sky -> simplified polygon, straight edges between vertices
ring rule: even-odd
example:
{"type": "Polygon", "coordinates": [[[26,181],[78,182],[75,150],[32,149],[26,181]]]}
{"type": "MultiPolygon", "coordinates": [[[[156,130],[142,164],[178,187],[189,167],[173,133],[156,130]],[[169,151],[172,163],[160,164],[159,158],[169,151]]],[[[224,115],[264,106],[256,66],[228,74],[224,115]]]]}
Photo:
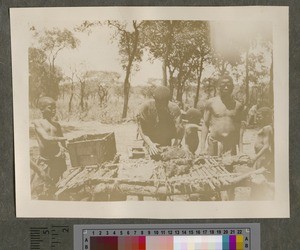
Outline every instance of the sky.
{"type": "MultiPolygon", "coordinates": [[[[31,23],[29,27],[33,25],[37,30],[50,29],[54,27],[58,27],[62,29],[66,28],[72,31],[76,37],[80,40],[80,45],[75,49],[66,49],[62,50],[56,60],[56,65],[62,68],[65,75],[70,75],[70,69],[73,68],[84,70],[93,70],[118,72],[121,75],[120,82],[125,78],[125,73],[121,65],[117,38],[111,40],[113,33],[113,29],[106,26],[98,26],[92,29],[90,33],[84,32],[74,31],[74,27],[79,25],[85,20],[69,20],[63,23],[53,19],[51,20],[47,19],[47,22],[31,23]]],[[[231,22],[210,22],[212,42],[216,49],[223,51],[228,54],[228,48],[241,44],[247,43],[247,39],[253,35],[257,30],[270,36],[271,32],[269,24],[252,22],[251,23],[231,22]]],[[[162,62],[158,60],[151,62],[148,60],[149,54],[145,52],[142,60],[139,64],[139,71],[133,71],[130,80],[132,85],[142,85],[146,84],[149,78],[162,78],[162,62]]],[[[212,68],[207,68],[203,73],[203,78],[212,76],[212,68]]],[[[31,43],[36,44],[34,38],[31,43]]]]}
{"type": "MultiPolygon", "coordinates": [[[[66,28],[73,31],[74,35],[80,40],[80,45],[75,49],[65,49],[61,51],[56,60],[56,65],[62,68],[62,70],[66,75],[70,74],[70,68],[73,68],[89,70],[110,71],[118,72],[121,76],[121,82],[125,77],[125,73],[120,62],[121,59],[119,53],[118,43],[117,39],[111,40],[112,34],[113,34],[112,29],[104,26],[93,28],[89,34],[86,32],[75,32],[72,30],[77,24],[65,24],[64,26],[53,23],[53,24],[44,25],[43,27],[37,24],[33,24],[38,31],[44,28],[50,29],[53,27],[66,28]]],[[[148,53],[144,53],[143,59],[141,63],[139,63],[139,71],[133,71],[131,75],[131,85],[141,85],[146,84],[149,78],[162,78],[162,62],[158,60],[149,63],[149,57],[148,53]]],[[[36,43],[33,39],[32,43],[36,43]]]]}

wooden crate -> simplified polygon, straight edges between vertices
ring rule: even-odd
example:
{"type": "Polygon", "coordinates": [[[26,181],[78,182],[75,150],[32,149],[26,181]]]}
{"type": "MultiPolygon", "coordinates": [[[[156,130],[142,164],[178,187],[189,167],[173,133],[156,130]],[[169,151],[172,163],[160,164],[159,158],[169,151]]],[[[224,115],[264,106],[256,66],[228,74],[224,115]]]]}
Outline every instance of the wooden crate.
{"type": "Polygon", "coordinates": [[[69,141],[68,146],[70,157],[72,167],[79,167],[100,164],[107,161],[113,160],[116,153],[116,147],[115,136],[113,132],[111,133],[100,134],[92,135],[84,135],[69,141]]]}
{"type": "Polygon", "coordinates": [[[146,154],[146,149],[143,147],[129,147],[128,150],[128,155],[130,159],[134,159],[145,158],[146,154]]]}

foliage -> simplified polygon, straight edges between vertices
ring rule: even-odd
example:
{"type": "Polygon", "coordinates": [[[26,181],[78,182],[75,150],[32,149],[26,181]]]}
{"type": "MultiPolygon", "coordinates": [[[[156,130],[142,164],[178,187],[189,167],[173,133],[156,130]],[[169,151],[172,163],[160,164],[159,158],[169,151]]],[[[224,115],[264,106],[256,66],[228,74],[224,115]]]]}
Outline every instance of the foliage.
{"type": "Polygon", "coordinates": [[[144,32],[143,41],[145,46],[150,52],[152,56],[152,59],[160,59],[165,65],[165,67],[169,69],[169,86],[173,95],[173,88],[176,88],[177,92],[176,99],[181,102],[186,82],[192,79],[197,79],[200,75],[199,82],[200,82],[204,61],[206,60],[210,50],[209,36],[208,23],[204,21],[172,21],[169,20],[165,21],[146,21],[144,28],[144,32]]]}
{"type": "Polygon", "coordinates": [[[39,42],[41,48],[47,55],[48,59],[53,59],[55,60],[60,50],[65,49],[65,48],[74,49],[78,46],[80,42],[79,41],[74,35],[72,32],[66,29],[61,30],[57,28],[54,28],[49,30],[47,29],[43,30],[41,33],[37,34],[38,38],[38,44],[39,42]]]}
{"type": "Polygon", "coordinates": [[[39,32],[33,27],[30,29],[34,31],[34,36],[37,41],[37,45],[38,49],[42,51],[46,56],[49,67],[49,77],[47,83],[47,95],[57,100],[59,93],[59,82],[56,77],[56,72],[55,61],[61,50],[66,49],[75,49],[79,45],[80,41],[76,38],[72,32],[66,29],[61,30],[57,28],[45,29],[39,32]]]}
{"type": "MultiPolygon", "coordinates": [[[[49,96],[49,93],[51,93],[52,85],[49,85],[50,79],[49,65],[46,61],[47,57],[45,53],[40,49],[32,47],[28,48],[29,71],[29,101],[32,106],[36,106],[39,98],[42,96],[49,96]]],[[[58,85],[63,78],[61,70],[57,67],[55,67],[55,72],[51,78],[51,82],[58,85]]]]}

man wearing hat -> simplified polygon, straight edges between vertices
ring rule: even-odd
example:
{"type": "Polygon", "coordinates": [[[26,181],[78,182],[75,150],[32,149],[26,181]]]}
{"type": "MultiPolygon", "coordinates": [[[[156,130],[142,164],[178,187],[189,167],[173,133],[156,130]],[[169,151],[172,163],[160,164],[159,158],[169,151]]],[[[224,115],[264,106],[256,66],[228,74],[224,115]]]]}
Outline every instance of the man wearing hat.
{"type": "Polygon", "coordinates": [[[170,102],[170,90],[164,86],[160,86],[155,89],[153,94],[154,100],[150,100],[143,104],[139,112],[138,117],[139,132],[146,145],[148,148],[150,155],[154,156],[159,153],[157,146],[170,146],[172,143],[172,139],[180,139],[183,135],[183,128],[181,122],[181,112],[179,107],[177,104],[170,102]]]}

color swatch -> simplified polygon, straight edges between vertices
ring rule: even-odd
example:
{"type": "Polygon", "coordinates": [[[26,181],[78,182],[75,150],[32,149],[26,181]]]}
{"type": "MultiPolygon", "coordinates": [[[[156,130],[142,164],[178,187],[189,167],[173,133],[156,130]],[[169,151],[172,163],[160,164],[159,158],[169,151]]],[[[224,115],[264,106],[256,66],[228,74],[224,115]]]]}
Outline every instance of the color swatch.
{"type": "Polygon", "coordinates": [[[208,235],[194,236],[188,235],[190,236],[99,236],[90,238],[90,249],[93,250],[244,250],[244,242],[243,235],[208,235]]]}

